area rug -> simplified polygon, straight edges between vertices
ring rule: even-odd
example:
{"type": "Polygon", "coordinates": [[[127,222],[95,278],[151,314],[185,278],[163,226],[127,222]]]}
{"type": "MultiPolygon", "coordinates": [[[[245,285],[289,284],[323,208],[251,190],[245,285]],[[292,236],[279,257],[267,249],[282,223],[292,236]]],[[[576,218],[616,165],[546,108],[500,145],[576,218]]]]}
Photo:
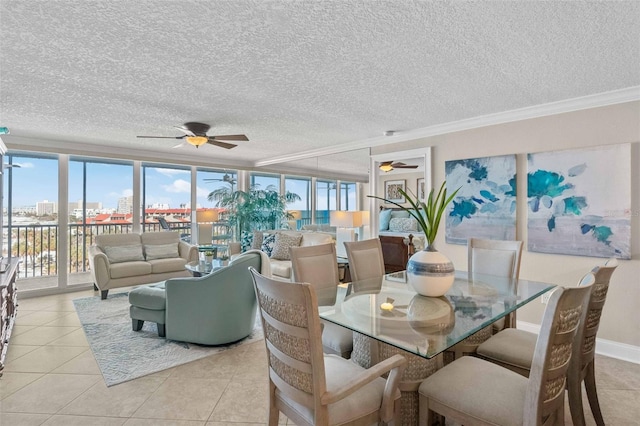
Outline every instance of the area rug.
{"type": "Polygon", "coordinates": [[[132,331],[129,309],[128,293],[116,293],[103,300],[98,297],[79,298],[73,301],[84,331],[107,386],[110,386],[209,356],[245,344],[260,340],[263,336],[260,321],[256,316],[256,326],[250,336],[238,342],[225,346],[205,346],[169,340],[158,336],[155,323],[145,322],[142,330],[137,332],[132,331]]]}

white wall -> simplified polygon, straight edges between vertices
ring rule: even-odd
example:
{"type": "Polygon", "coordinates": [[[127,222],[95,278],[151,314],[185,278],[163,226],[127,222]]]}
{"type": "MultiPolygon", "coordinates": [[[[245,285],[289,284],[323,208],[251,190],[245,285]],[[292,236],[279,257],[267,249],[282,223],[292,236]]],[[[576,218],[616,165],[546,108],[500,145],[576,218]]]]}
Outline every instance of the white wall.
{"type": "MultiPolygon", "coordinates": [[[[639,357],[635,362],[640,362],[640,274],[640,102],[632,102],[485,127],[426,138],[372,149],[372,155],[432,146],[432,172],[434,186],[438,186],[445,178],[444,164],[446,160],[517,154],[518,192],[517,227],[517,238],[526,242],[520,273],[522,278],[556,283],[566,286],[575,286],[581,277],[594,266],[602,264],[607,259],[526,252],[527,231],[526,204],[526,153],[572,149],[613,144],[631,143],[631,224],[631,247],[632,259],[619,261],[620,265],[613,276],[598,335],[599,339],[605,339],[621,346],[632,345],[630,353],[639,357]]],[[[466,246],[445,244],[442,228],[435,243],[438,249],[447,255],[459,269],[466,269],[466,246]]],[[[545,306],[539,302],[533,302],[518,311],[518,320],[539,324],[545,306]]]]}

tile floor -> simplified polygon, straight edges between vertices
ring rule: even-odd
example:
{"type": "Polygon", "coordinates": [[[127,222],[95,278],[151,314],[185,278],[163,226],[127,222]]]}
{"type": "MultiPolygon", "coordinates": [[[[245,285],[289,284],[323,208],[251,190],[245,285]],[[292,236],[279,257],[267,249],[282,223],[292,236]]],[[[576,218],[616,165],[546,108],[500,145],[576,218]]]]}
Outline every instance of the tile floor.
{"type": "MultiPolygon", "coordinates": [[[[11,338],[4,375],[0,380],[0,425],[120,425],[133,426],[156,425],[219,425],[250,425],[265,424],[267,410],[266,361],[263,341],[245,345],[232,350],[115,386],[106,387],[83,332],[72,302],[74,298],[93,296],[93,290],[73,293],[20,300],[17,322],[11,338]]],[[[640,365],[599,356],[596,364],[600,399],[606,422],[611,425],[640,425],[640,365]]],[[[572,424],[566,408],[566,424],[572,424]]],[[[588,412],[587,424],[595,424],[588,412]]],[[[287,419],[283,417],[280,424],[286,424],[287,419]]]]}

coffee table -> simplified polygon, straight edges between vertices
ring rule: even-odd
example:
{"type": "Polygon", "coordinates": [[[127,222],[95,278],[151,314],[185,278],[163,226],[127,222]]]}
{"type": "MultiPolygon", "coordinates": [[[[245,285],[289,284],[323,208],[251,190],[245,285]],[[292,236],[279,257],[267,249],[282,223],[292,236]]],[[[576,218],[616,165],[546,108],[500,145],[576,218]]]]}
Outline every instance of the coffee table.
{"type": "Polygon", "coordinates": [[[205,266],[198,262],[190,262],[185,265],[185,269],[189,271],[194,277],[200,277],[208,274],[216,270],[223,268],[224,267],[220,265],[216,265],[216,259],[214,259],[213,265],[205,266]]]}

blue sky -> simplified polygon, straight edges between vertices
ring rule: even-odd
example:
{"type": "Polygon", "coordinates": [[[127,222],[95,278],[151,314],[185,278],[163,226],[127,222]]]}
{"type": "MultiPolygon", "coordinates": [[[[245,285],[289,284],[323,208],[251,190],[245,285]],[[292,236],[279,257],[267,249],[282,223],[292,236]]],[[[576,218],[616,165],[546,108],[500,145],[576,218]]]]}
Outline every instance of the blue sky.
{"type": "MultiPolygon", "coordinates": [[[[46,200],[57,202],[58,192],[58,161],[54,159],[14,156],[12,162],[22,166],[11,170],[13,181],[13,207],[34,206],[37,202],[46,200]]],[[[116,209],[119,198],[133,194],[132,182],[133,170],[132,165],[86,162],[87,202],[102,202],[104,209],[116,209]]],[[[190,204],[190,171],[165,167],[156,167],[150,166],[145,168],[146,196],[145,202],[147,206],[157,204],[168,204],[170,208],[179,208],[181,204],[190,204]]],[[[213,172],[199,171],[197,175],[197,204],[203,207],[214,207],[215,203],[207,200],[208,194],[215,189],[229,184],[218,181],[214,182],[205,182],[208,178],[221,179],[224,175],[225,171],[213,172]]],[[[83,163],[72,159],[69,163],[69,202],[75,202],[82,199],[82,187],[83,163]]],[[[307,190],[305,182],[300,180],[288,180],[287,189],[304,197],[307,190]]],[[[270,184],[277,183],[277,179],[258,176],[255,180],[263,188],[270,184]]],[[[289,205],[290,209],[306,210],[306,199],[289,205]]],[[[326,206],[326,196],[320,191],[319,206],[326,206]]],[[[8,169],[5,173],[5,194],[7,194],[8,176],[8,169]]]]}

